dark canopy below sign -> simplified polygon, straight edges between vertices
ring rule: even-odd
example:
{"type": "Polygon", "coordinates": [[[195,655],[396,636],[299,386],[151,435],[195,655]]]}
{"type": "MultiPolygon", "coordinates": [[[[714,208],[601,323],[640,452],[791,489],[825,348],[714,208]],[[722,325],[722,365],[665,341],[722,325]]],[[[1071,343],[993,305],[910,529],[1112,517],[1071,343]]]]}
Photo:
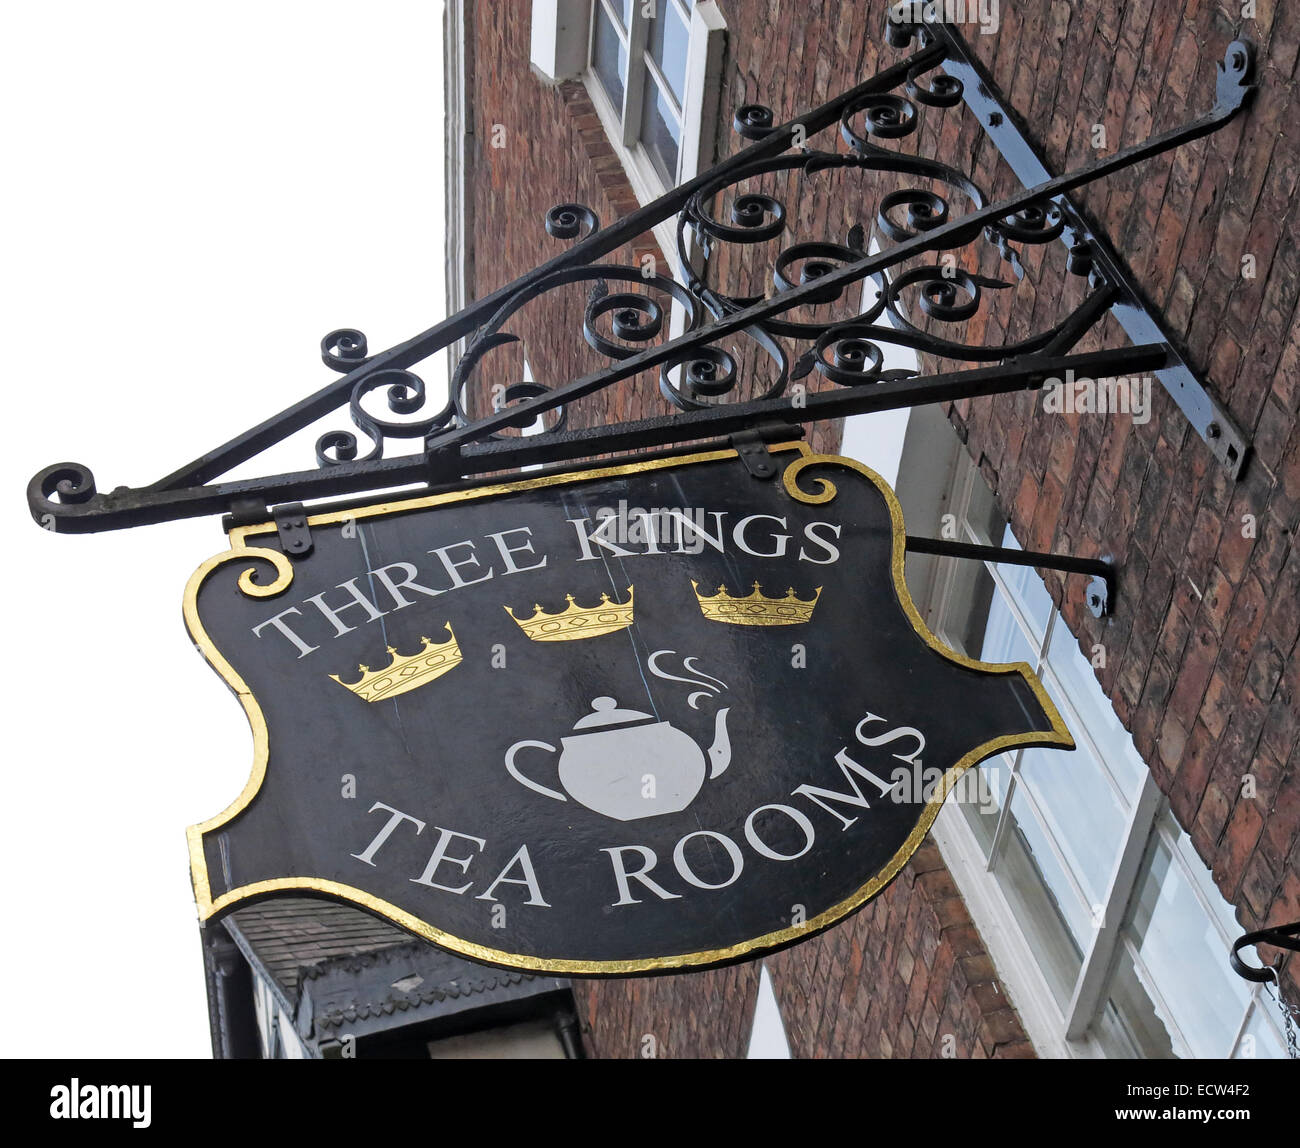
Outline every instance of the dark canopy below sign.
{"type": "Polygon", "coordinates": [[[350,901],[469,958],[550,973],[627,974],[719,964],[783,946],[839,921],[883,889],[917,848],[958,776],[985,757],[1017,745],[1074,745],[1029,666],[980,664],[944,648],[924,626],[902,582],[904,531],[895,495],[865,466],[791,445],[774,449],[777,476],[757,480],[732,450],[545,477],[309,518],[314,550],[303,559],[284,555],[273,524],[232,530],[232,549],[204,563],[188,584],[184,612],[194,640],[242,700],[255,734],[255,763],[246,789],[223,814],[190,830],[191,866],[201,917],[211,919],[255,897],[309,891],[350,901]]]}

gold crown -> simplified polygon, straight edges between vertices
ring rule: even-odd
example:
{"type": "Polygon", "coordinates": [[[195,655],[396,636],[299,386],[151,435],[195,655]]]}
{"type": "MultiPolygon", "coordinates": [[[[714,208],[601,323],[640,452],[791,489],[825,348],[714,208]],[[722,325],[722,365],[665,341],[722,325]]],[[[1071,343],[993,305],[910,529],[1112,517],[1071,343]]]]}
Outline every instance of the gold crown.
{"type": "Polygon", "coordinates": [[[600,604],[592,607],[579,607],[572,594],[565,595],[569,607],[554,615],[546,614],[540,604],[534,604],[535,616],[526,620],[517,616],[509,606],[504,607],[530,640],[542,642],[581,640],[624,629],[633,624],[634,609],[633,587],[629,586],[627,603],[612,602],[607,593],[601,593],[600,604]]]}
{"type": "Polygon", "coordinates": [[[717,595],[710,597],[700,594],[698,582],[692,581],[700,608],[705,618],[711,621],[735,625],[758,626],[797,625],[810,621],[823,587],[817,587],[812,598],[806,601],[797,597],[793,588],[789,588],[785,598],[769,598],[763,595],[758,582],[753,582],[753,592],[748,596],[736,598],[729,595],[725,586],[720,584],[717,595]]]}
{"type": "Polygon", "coordinates": [[[370,703],[390,698],[411,691],[444,675],[461,663],[462,655],[449,622],[445,627],[452,636],[448,642],[436,644],[427,637],[422,637],[423,647],[417,654],[405,657],[399,655],[393,646],[388,646],[387,650],[391,657],[390,665],[383,671],[373,672],[364,664],[357,666],[363,677],[357,683],[349,684],[336,675],[328,676],[370,703]]]}

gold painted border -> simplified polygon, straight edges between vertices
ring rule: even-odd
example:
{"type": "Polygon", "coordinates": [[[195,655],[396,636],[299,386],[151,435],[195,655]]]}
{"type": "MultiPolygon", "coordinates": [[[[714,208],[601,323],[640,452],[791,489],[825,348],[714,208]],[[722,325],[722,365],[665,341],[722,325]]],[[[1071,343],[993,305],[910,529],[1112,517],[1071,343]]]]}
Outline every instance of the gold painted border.
{"type": "MultiPolygon", "coordinates": [[[[197,613],[197,595],[202,584],[217,567],[232,561],[260,559],[272,562],[278,574],[274,582],[263,586],[251,581],[252,569],[242,572],[240,590],[259,598],[281,593],[292,581],[292,566],[280,552],[247,546],[248,538],[277,531],[274,522],[233,528],[228,535],[232,549],[203,563],[187,583],[183,607],[186,624],[196,645],[239,698],[252,729],[255,761],[241,794],[221,814],[187,829],[192,878],[200,921],[208,921],[247,901],[286,891],[316,892],[356,904],[439,946],[476,961],[537,972],[593,976],[628,975],[723,964],[787,945],[826,929],[864,905],[894,879],[925,839],[948,793],[967,769],[988,757],[1019,745],[1076,747],[1058,711],[1028,663],[994,664],[971,659],[947,647],[929,630],[911,598],[904,578],[905,534],[901,506],[889,485],[875,471],[848,457],[814,454],[803,441],[771,446],[773,452],[795,450],[802,456],[787,467],[782,479],[788,495],[811,505],[830,502],[838,491],[829,479],[815,478],[821,489],[813,495],[800,489],[795,480],[810,465],[834,465],[853,472],[872,482],[886,499],[892,528],[891,575],[896,596],[915,632],[931,648],[956,665],[989,673],[1022,675],[1049,718],[1052,730],[1003,735],[968,751],[947,773],[902,846],[873,878],[847,898],[800,925],[776,931],[725,948],[648,959],[605,961],[536,958],[491,948],[453,936],[394,905],[354,887],[330,880],[303,876],[272,879],[242,886],[212,899],[202,837],[230,822],[249,805],[262,785],[269,758],[269,734],[262,711],[252,693],[209,638],[197,613]]],[[[307,524],[314,526],[495,497],[516,492],[738,457],[736,450],[727,449],[565,473],[309,516],[307,524]]]]}

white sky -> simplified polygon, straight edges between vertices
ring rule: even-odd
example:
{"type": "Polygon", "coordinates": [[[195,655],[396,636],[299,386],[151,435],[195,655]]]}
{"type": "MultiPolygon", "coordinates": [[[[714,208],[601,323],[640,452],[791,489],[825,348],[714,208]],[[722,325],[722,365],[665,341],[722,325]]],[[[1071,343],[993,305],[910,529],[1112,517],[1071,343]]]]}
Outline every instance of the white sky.
{"type": "MultiPolygon", "coordinates": [[[[244,785],[252,755],[248,727],[234,698],[194,651],[180,621],[181,592],[194,567],[226,546],[216,517],[95,535],[57,536],[40,531],[27,517],[23,489],[38,468],[69,459],[90,465],[101,488],[146,485],[335,377],[317,359],[320,336],[337,326],[359,326],[377,350],[431,325],[444,314],[441,6],[438,0],[388,0],[363,6],[324,0],[234,0],[215,8],[145,0],[53,0],[9,7],[0,78],[5,116],[4,362],[14,414],[3,460],[6,641],[4,692],[8,723],[0,862],[4,876],[0,937],[10,1045],[31,1056],[209,1056],[206,1000],[183,830],[223,809],[244,785]]],[[[887,416],[851,426],[846,446],[893,478],[901,432],[887,416]]],[[[235,474],[311,468],[315,429],[235,474]]]]}
{"type": "MultiPolygon", "coordinates": [[[[0,932],[9,1049],[25,1056],[210,1056],[202,964],[185,847],[185,827],[223,809],[245,783],[252,744],[240,706],[192,648],[180,618],[181,591],[196,565],[226,547],[216,518],[97,535],[55,536],[38,530],[26,513],[24,486],[40,467],[69,458],[91,466],[101,490],[149,483],[336,377],[319,362],[318,340],[333,327],[360,326],[377,350],[431,325],[443,315],[443,236],[441,3],[389,0],[363,5],[322,0],[236,0],[204,6],[154,0],[51,0],[8,7],[0,73],[5,139],[3,296],[9,431],[3,462],[6,741],[0,932]]],[[[266,458],[261,473],[313,467],[311,437],[266,458]]]]}

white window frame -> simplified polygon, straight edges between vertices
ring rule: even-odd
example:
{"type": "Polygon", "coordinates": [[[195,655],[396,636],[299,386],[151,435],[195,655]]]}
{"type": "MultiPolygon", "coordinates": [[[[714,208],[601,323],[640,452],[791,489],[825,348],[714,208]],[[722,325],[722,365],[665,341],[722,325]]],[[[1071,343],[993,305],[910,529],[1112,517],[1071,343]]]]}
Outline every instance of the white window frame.
{"type": "MultiPolygon", "coordinates": [[[[1061,1008],[1012,904],[991,871],[999,855],[1005,814],[987,854],[962,810],[953,802],[946,803],[932,828],[933,835],[1034,1046],[1041,1055],[1058,1058],[1102,1058],[1107,1054],[1091,1029],[1108,1001],[1115,955],[1122,946],[1139,969],[1145,966],[1126,930],[1127,913],[1141,873],[1145,852],[1158,834],[1221,940],[1225,959],[1233,936],[1221,917],[1222,906],[1213,906],[1165,822],[1166,802],[1148,771],[1135,794],[1127,795],[1128,817],[1115,857],[1100,916],[1101,926],[1093,930],[1069,1003],[1061,1008]]],[[[946,625],[949,603],[966,601],[960,590],[974,566],[950,558],[939,565],[925,601],[918,602],[931,628],[948,644],[961,648],[946,625]]],[[[1003,540],[984,537],[968,521],[971,492],[983,479],[953,434],[951,445],[957,456],[951,502],[945,509],[955,512],[969,542],[996,546],[1003,540]]],[[[1262,1012],[1274,1037],[1285,1047],[1281,1025],[1259,983],[1252,989],[1230,1044],[1216,1055],[1231,1058],[1256,1014],[1262,1012]]],[[[1042,829],[1068,880],[1075,881],[1071,865],[1054,838],[1051,817],[1041,817],[1042,829]]],[[[996,564],[985,563],[996,589],[1014,613],[1018,613],[1014,593],[996,564]]],[[[1177,1053],[1189,1057],[1188,1042],[1177,1029],[1177,1019],[1167,1007],[1162,1017],[1177,1053]]],[[[1053,609],[1038,647],[1036,671],[1043,674],[1045,657],[1059,614],[1053,609]]],[[[1071,709],[1067,693],[1065,700],[1067,723],[1081,742],[1092,741],[1086,725],[1071,709]]],[[[1015,792],[1021,753],[1011,756],[1012,774],[1002,804],[1005,813],[1015,792]]],[[[1148,973],[1144,983],[1155,984],[1157,979],[1148,973]]],[[[1106,769],[1105,756],[1096,754],[1106,769]]]]}
{"type": "MultiPolygon", "coordinates": [[[[646,55],[648,21],[644,15],[644,0],[634,0],[630,27],[625,29],[628,66],[622,107],[615,107],[591,66],[595,26],[593,15],[596,4],[607,8],[617,29],[623,22],[617,16],[617,0],[533,0],[531,64],[550,80],[582,79],[603,128],[621,162],[637,200],[643,207],[670,190],[639,138],[643,81],[647,69],[657,70],[646,55]]],[[[715,144],[726,24],[715,0],[697,0],[689,15],[687,63],[683,95],[680,105],[681,124],[676,185],[689,181],[710,163],[715,144]]],[[[668,220],[653,229],[660,246],[673,268],[679,273],[675,220],[668,220]]],[[[656,0],[657,4],[684,7],[678,0],[656,0]]]]}

